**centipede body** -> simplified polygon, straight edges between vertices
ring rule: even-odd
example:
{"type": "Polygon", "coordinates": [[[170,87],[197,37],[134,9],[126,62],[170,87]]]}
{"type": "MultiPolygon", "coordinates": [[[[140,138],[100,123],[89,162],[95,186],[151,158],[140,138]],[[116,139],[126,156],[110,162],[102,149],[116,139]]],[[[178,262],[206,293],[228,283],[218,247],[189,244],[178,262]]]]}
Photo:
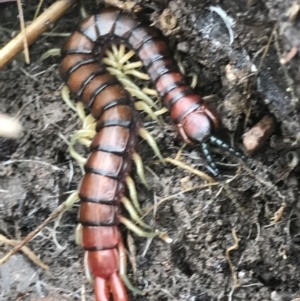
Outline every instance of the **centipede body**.
{"type": "Polygon", "coordinates": [[[120,200],[124,192],[124,183],[126,175],[130,172],[132,154],[135,149],[137,141],[138,120],[134,110],[132,98],[116,78],[108,73],[101,59],[105,50],[113,43],[123,43],[135,52],[142,62],[164,103],[170,112],[171,117],[183,139],[190,144],[204,140],[218,124],[217,116],[186,83],[175,62],[169,50],[167,43],[160,31],[153,27],[147,26],[133,16],[114,8],[107,8],[99,14],[90,16],[81,22],[62,48],[61,74],[72,94],[79,98],[90,111],[97,123],[96,129],[97,133],[91,144],[91,153],[85,166],[85,174],[82,181],[79,192],[81,203],[79,213],[79,221],[83,227],[82,242],[87,254],[87,259],[89,267],[96,280],[95,288],[97,301],[108,300],[110,290],[115,300],[122,301],[128,298],[121,281],[117,280],[119,266],[118,249],[121,242],[121,236],[118,227],[120,215],[120,200]]]}

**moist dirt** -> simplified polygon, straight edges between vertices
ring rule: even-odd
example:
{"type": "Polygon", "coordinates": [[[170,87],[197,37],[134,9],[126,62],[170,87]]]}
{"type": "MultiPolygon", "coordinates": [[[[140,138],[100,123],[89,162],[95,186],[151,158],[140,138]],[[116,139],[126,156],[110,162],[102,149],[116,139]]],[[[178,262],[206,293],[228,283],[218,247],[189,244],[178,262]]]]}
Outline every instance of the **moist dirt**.
{"type": "MultiPolygon", "coordinates": [[[[170,164],[161,165],[144,140],[139,143],[138,150],[144,161],[149,189],[145,189],[133,172],[141,205],[145,210],[163,198],[170,197],[146,217],[146,221],[169,234],[174,243],[167,244],[157,238],[150,241],[132,234],[134,250],[129,256],[135,264],[128,267],[128,276],[135,285],[148,291],[145,297],[130,295],[130,300],[160,301],[253,300],[291,301],[300,299],[300,236],[299,167],[291,161],[299,158],[300,125],[299,121],[300,73],[300,59],[298,55],[282,67],[279,59],[292,48],[300,46],[300,18],[291,20],[288,12],[294,1],[257,1],[253,0],[196,1],[139,1],[142,18],[162,29],[168,37],[173,51],[178,53],[187,74],[193,72],[199,76],[196,89],[219,114],[223,125],[218,135],[242,151],[242,135],[267,114],[276,119],[276,129],[271,138],[244,164],[217,148],[213,148],[215,159],[230,188],[222,189],[221,185],[200,188],[205,182],[197,176],[170,164]],[[159,21],[163,12],[175,17],[177,24],[173,30],[167,30],[159,21]],[[228,252],[234,269],[232,273],[225,250],[235,245],[233,230],[238,238],[238,247],[228,252]],[[282,215],[275,224],[271,219],[281,207],[282,215]]],[[[14,140],[0,139],[0,234],[10,239],[20,240],[37,227],[66,200],[69,191],[76,190],[82,176],[81,167],[69,156],[67,143],[73,132],[81,128],[80,118],[63,102],[60,92],[63,84],[59,74],[60,57],[53,57],[40,61],[41,55],[50,49],[62,46],[66,38],[58,34],[71,32],[81,17],[79,3],[51,28],[52,35],[42,35],[30,49],[31,64],[26,65],[22,56],[17,57],[0,75],[0,111],[19,118],[24,128],[20,138],[14,140]]],[[[27,245],[50,269],[44,270],[29,260],[23,252],[19,252],[0,268],[0,300],[7,301],[93,300],[92,288],[84,276],[83,264],[83,250],[75,244],[74,235],[77,218],[77,207],[49,224],[27,245]]],[[[162,118],[163,122],[160,126],[141,113],[141,122],[154,136],[164,157],[175,158],[182,145],[167,113],[162,118]]],[[[3,46],[19,31],[16,3],[0,4],[0,42],[3,46]]],[[[180,161],[209,174],[205,160],[198,146],[184,148],[180,161]]],[[[24,20],[31,20],[38,5],[37,1],[24,1],[24,20]]],[[[99,11],[103,5],[85,1],[85,8],[89,14],[99,11]]],[[[0,256],[5,254],[13,247],[0,243],[0,256]]],[[[129,230],[122,228],[127,246],[129,230]]],[[[78,150],[87,156],[88,151],[80,146],[78,150]]],[[[43,10],[50,5],[51,0],[43,3],[43,10]]]]}

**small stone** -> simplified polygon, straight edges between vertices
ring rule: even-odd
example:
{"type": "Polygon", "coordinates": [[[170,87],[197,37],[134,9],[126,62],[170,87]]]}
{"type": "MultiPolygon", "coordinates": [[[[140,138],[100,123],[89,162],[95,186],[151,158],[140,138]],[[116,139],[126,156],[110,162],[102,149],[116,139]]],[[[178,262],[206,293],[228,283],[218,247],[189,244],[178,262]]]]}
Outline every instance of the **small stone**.
{"type": "Polygon", "coordinates": [[[255,125],[247,132],[243,135],[243,144],[246,151],[249,155],[251,155],[257,150],[263,146],[267,139],[271,136],[275,129],[275,122],[274,118],[269,116],[265,116],[255,125]]]}

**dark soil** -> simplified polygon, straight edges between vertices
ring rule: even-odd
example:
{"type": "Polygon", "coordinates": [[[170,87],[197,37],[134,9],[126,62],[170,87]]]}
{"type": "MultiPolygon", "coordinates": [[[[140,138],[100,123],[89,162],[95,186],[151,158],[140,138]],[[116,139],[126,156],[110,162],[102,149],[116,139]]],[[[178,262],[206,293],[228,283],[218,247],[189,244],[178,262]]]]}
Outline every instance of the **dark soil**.
{"type": "MultiPolygon", "coordinates": [[[[292,5],[292,0],[249,1],[244,0],[204,1],[141,1],[143,18],[154,21],[167,7],[176,17],[181,30],[169,34],[170,44],[180,52],[185,69],[200,76],[196,91],[205,96],[215,95],[207,100],[219,113],[223,126],[220,136],[241,149],[241,135],[267,114],[274,115],[277,124],[276,131],[264,146],[247,163],[249,171],[239,167],[237,160],[215,148],[215,159],[226,178],[236,177],[229,184],[235,197],[228,197],[228,193],[219,193],[220,186],[181,193],[158,208],[155,219],[156,227],[168,232],[174,242],[168,245],[158,239],[153,239],[144,257],[147,240],[133,235],[136,250],[137,278],[136,285],[149,291],[145,297],[131,296],[131,300],[167,301],[234,300],[258,300],[289,301],[300,297],[300,264],[299,165],[293,170],[288,167],[287,154],[294,150],[299,157],[300,125],[299,121],[300,73],[300,57],[295,57],[288,65],[280,66],[279,57],[293,46],[300,47],[300,20],[289,21],[286,13],[292,5]],[[239,247],[229,253],[241,287],[234,289],[232,274],[225,256],[226,249],[234,245],[233,228],[239,239],[239,247]],[[209,8],[219,6],[236,22],[233,26],[234,41],[230,44],[228,30],[220,16],[209,8]],[[271,219],[284,201],[287,205],[282,217],[276,224],[272,224],[271,219]],[[262,63],[258,77],[250,73],[251,62],[257,67],[262,63]],[[265,57],[263,53],[277,21],[277,27],[265,57]]],[[[20,118],[24,128],[21,138],[17,140],[0,140],[0,195],[0,233],[12,239],[22,239],[44,221],[67,197],[67,192],[76,189],[82,175],[79,165],[69,157],[64,137],[69,140],[71,134],[82,126],[80,120],[61,99],[60,92],[63,83],[58,73],[60,59],[56,57],[40,62],[39,58],[45,51],[63,45],[65,37],[43,35],[30,49],[31,63],[28,67],[20,56],[0,73],[0,111],[20,118]]],[[[75,209],[50,224],[28,245],[50,269],[46,272],[34,264],[20,251],[0,268],[0,300],[82,300],[82,287],[85,286],[85,301],[93,300],[92,288],[85,279],[82,262],[83,250],[75,244],[73,235],[76,225],[77,214],[75,209]]],[[[140,142],[139,151],[145,163],[154,173],[146,172],[151,188],[148,192],[136,179],[141,205],[145,208],[153,204],[155,195],[160,198],[172,195],[190,187],[195,187],[203,183],[202,179],[169,164],[159,164],[145,142],[140,142]]],[[[153,124],[149,128],[149,119],[140,116],[156,139],[164,156],[174,158],[182,144],[166,115],[162,126],[153,124]]],[[[0,4],[0,43],[5,45],[19,28],[15,3],[0,4]]],[[[69,33],[81,18],[78,5],[53,26],[52,33],[69,33]]],[[[182,161],[206,172],[206,163],[198,147],[188,147],[183,150],[182,161]]],[[[32,20],[38,1],[26,1],[25,20],[32,20]]],[[[12,246],[0,245],[1,257],[10,250],[12,246]]],[[[87,5],[89,14],[100,10],[93,4],[87,5]]],[[[133,279],[131,264],[128,276],[133,279]]],[[[123,229],[125,238],[129,231],[123,229]]]]}

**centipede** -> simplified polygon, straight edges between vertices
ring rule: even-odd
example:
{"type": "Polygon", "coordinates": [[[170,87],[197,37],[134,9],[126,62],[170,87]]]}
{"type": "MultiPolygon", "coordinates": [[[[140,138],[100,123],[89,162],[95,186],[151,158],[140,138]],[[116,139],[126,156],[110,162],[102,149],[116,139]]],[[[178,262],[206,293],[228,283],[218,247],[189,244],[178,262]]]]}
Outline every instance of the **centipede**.
{"type": "Polygon", "coordinates": [[[238,152],[213,134],[221,126],[218,116],[187,83],[184,77],[180,72],[169,48],[168,43],[160,30],[143,22],[133,15],[113,7],[109,7],[94,15],[88,17],[79,23],[62,48],[62,62],[59,70],[63,79],[73,95],[82,102],[96,120],[96,134],[91,143],[90,154],[84,167],[85,172],[79,190],[80,205],[79,214],[79,222],[82,227],[82,244],[85,251],[85,263],[94,280],[94,292],[96,301],[106,301],[110,300],[121,301],[129,300],[124,282],[120,276],[124,254],[124,247],[118,226],[122,217],[120,202],[125,192],[125,180],[131,169],[133,152],[135,152],[138,139],[139,121],[133,105],[132,97],[115,77],[108,72],[102,60],[104,52],[112,44],[125,44],[129,49],[133,50],[141,61],[157,91],[170,113],[171,119],[184,142],[191,145],[200,145],[210,167],[210,170],[216,178],[223,179],[210,153],[209,145],[213,144],[240,158],[244,157],[238,152]]]}

